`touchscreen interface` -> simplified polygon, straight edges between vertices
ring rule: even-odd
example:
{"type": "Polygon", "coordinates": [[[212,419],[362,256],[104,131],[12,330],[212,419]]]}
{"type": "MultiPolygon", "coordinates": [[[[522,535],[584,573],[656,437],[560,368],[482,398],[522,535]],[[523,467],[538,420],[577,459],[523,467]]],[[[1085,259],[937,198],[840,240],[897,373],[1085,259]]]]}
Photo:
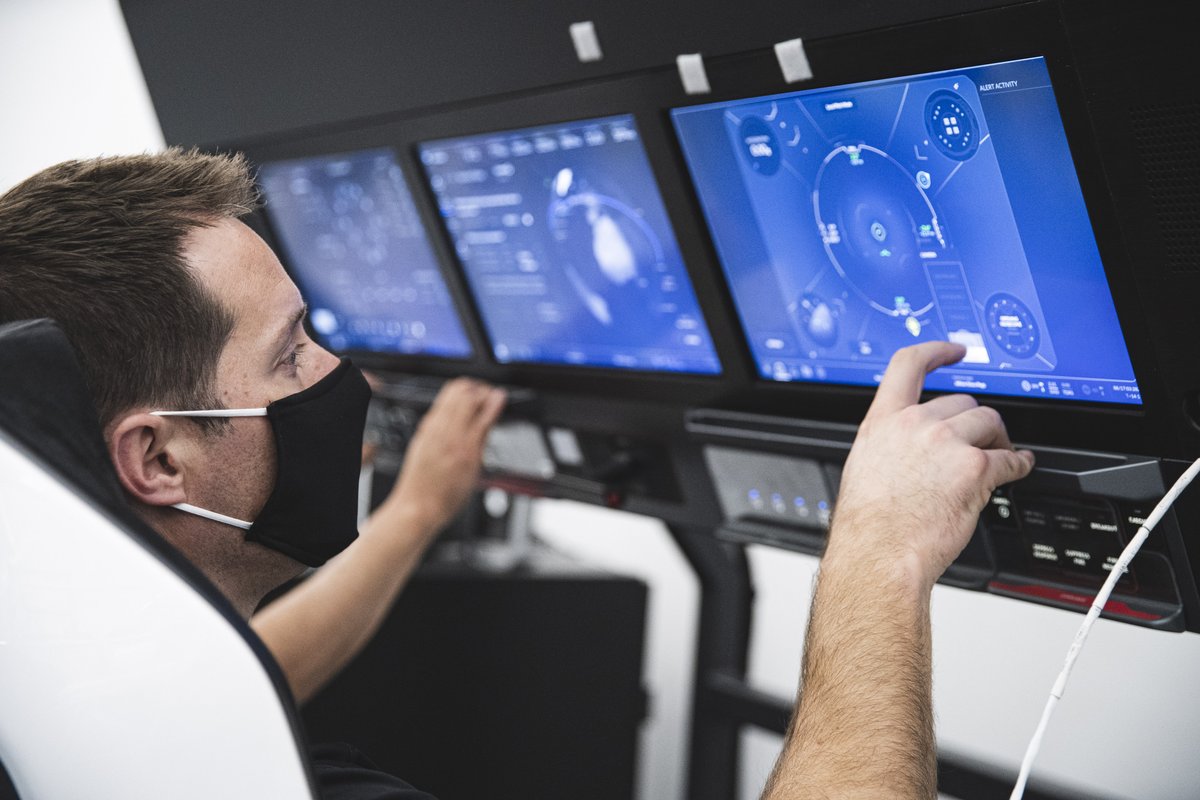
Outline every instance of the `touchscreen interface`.
{"type": "Polygon", "coordinates": [[[383,149],[267,163],[258,170],[266,210],[285,262],[309,305],[309,318],[314,331],[330,349],[466,357],[473,352],[442,276],[402,172],[391,150],[383,149]]]}
{"type": "Polygon", "coordinates": [[[964,344],[966,359],[929,377],[930,389],[1079,401],[1139,404],[1141,399],[1083,199],[1044,59],[1032,59],[673,110],[673,120],[761,377],[765,378],[870,385],[878,381],[891,354],[907,344],[938,339],[964,344]]]}
{"type": "Polygon", "coordinates": [[[498,361],[580,365],[668,372],[718,373],[720,365],[632,116],[621,116],[425,143],[419,151],[447,228],[464,269],[498,361]]]}

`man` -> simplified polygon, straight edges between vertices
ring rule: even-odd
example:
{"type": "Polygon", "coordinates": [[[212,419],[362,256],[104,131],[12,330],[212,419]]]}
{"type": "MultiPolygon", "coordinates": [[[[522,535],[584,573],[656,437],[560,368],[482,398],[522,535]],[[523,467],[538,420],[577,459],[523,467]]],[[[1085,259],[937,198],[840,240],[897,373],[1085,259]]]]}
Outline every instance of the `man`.
{"type": "MultiPolygon", "coordinates": [[[[303,328],[304,302],[268,246],[237,218],[253,210],[258,195],[243,161],[171,151],[164,155],[65,163],[40,173],[0,198],[0,320],[49,317],[59,321],[78,352],[117,474],[135,510],[202,570],[248,619],[268,591],[301,573],[304,564],[275,548],[247,542],[240,528],[177,510],[175,503],[212,510],[236,520],[256,520],[270,496],[279,472],[271,425],[263,418],[212,420],[153,415],[152,411],[264,406],[311,387],[334,368],[338,360],[309,340],[303,328]]],[[[456,381],[445,388],[414,438],[406,469],[385,504],[365,523],[360,540],[277,606],[252,623],[276,656],[299,702],[307,699],[358,651],[371,635],[434,535],[453,517],[475,486],[485,435],[503,406],[503,393],[474,382],[456,381]]],[[[351,433],[353,454],[361,446],[361,425],[351,433]]]]}
{"type": "MultiPolygon", "coordinates": [[[[79,352],[117,475],[134,510],[205,572],[247,617],[270,589],[344,548],[309,580],[251,620],[302,701],[316,691],[369,639],[433,535],[453,515],[476,483],[484,437],[502,408],[504,394],[468,380],[448,385],[422,424],[396,487],[353,544],[321,494],[343,484],[353,470],[346,443],[357,446],[365,400],[360,376],[306,337],[301,297],[268,247],[239,220],[253,209],[256,195],[243,160],[172,150],[163,154],[67,163],[50,168],[0,197],[0,322],[45,316],[58,320],[79,352]]],[[[1032,459],[1013,451],[998,415],[963,396],[945,396],[917,406],[925,373],[963,357],[962,347],[937,342],[901,352],[891,365],[849,458],[810,627],[799,714],[768,790],[768,797],[932,797],[934,783],[928,602],[931,586],[967,540],[992,488],[1027,473],[1032,459]]]]}

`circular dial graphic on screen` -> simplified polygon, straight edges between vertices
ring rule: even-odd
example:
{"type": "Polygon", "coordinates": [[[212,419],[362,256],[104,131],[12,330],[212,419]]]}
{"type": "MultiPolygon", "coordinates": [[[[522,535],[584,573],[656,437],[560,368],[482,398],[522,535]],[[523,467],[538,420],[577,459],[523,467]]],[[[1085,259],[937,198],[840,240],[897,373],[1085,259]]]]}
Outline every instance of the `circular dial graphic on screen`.
{"type": "Polygon", "coordinates": [[[838,309],[815,293],[805,292],[788,306],[788,310],[798,326],[802,330],[820,347],[832,347],[838,340],[838,309]]]}
{"type": "Polygon", "coordinates": [[[942,90],[932,94],[926,102],[925,113],[926,129],[932,142],[940,152],[955,160],[967,160],[977,151],[980,135],[974,113],[963,97],[949,90],[942,90]]]}
{"type": "Polygon", "coordinates": [[[1040,341],[1039,329],[1035,318],[1029,308],[1020,300],[1013,295],[1001,293],[992,296],[986,303],[985,312],[987,327],[994,340],[1004,351],[1016,357],[1029,357],[1037,352],[1040,341]]]}
{"type": "Polygon", "coordinates": [[[816,175],[813,201],[817,224],[827,253],[834,266],[851,288],[875,310],[893,317],[916,317],[926,313],[933,307],[933,298],[922,262],[941,256],[948,246],[934,208],[915,178],[885,152],[865,144],[839,147],[827,155],[816,175]]]}
{"type": "MultiPolygon", "coordinates": [[[[591,190],[570,169],[564,168],[555,176],[549,213],[550,228],[563,254],[564,271],[580,300],[597,321],[606,326],[614,324],[615,309],[609,301],[618,294],[631,293],[642,295],[642,307],[646,309],[657,296],[665,257],[662,246],[652,228],[634,209],[617,199],[591,190]]],[[[624,308],[634,307],[623,299],[619,305],[624,308]]]]}

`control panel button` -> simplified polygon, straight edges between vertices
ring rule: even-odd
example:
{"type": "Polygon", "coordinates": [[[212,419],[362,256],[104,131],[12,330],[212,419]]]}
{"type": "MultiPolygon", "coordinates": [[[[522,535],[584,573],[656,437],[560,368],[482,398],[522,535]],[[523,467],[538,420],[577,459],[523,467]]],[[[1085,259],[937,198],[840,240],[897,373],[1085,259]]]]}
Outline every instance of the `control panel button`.
{"type": "Polygon", "coordinates": [[[1015,507],[1009,492],[1004,488],[999,488],[994,491],[983,513],[984,524],[990,527],[999,527],[1016,528],[1018,524],[1015,507]]]}
{"type": "Polygon", "coordinates": [[[711,446],[705,448],[705,455],[723,514],[730,521],[747,518],[806,528],[823,528],[829,525],[832,504],[821,465],[812,460],[780,455],[760,453],[725,447],[711,446]]]}

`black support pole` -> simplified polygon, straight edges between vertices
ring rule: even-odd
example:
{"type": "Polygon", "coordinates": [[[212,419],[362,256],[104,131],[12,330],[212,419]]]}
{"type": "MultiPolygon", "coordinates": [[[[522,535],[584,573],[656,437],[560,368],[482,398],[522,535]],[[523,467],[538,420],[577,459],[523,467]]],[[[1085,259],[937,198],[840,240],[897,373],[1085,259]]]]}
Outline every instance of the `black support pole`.
{"type": "Polygon", "coordinates": [[[691,800],[730,800],[736,796],[739,773],[739,734],[744,721],[727,712],[725,696],[713,687],[745,680],[753,597],[748,563],[742,546],[719,541],[710,530],[670,526],[673,537],[698,577],[700,585],[700,600],[687,797],[691,800]]]}

